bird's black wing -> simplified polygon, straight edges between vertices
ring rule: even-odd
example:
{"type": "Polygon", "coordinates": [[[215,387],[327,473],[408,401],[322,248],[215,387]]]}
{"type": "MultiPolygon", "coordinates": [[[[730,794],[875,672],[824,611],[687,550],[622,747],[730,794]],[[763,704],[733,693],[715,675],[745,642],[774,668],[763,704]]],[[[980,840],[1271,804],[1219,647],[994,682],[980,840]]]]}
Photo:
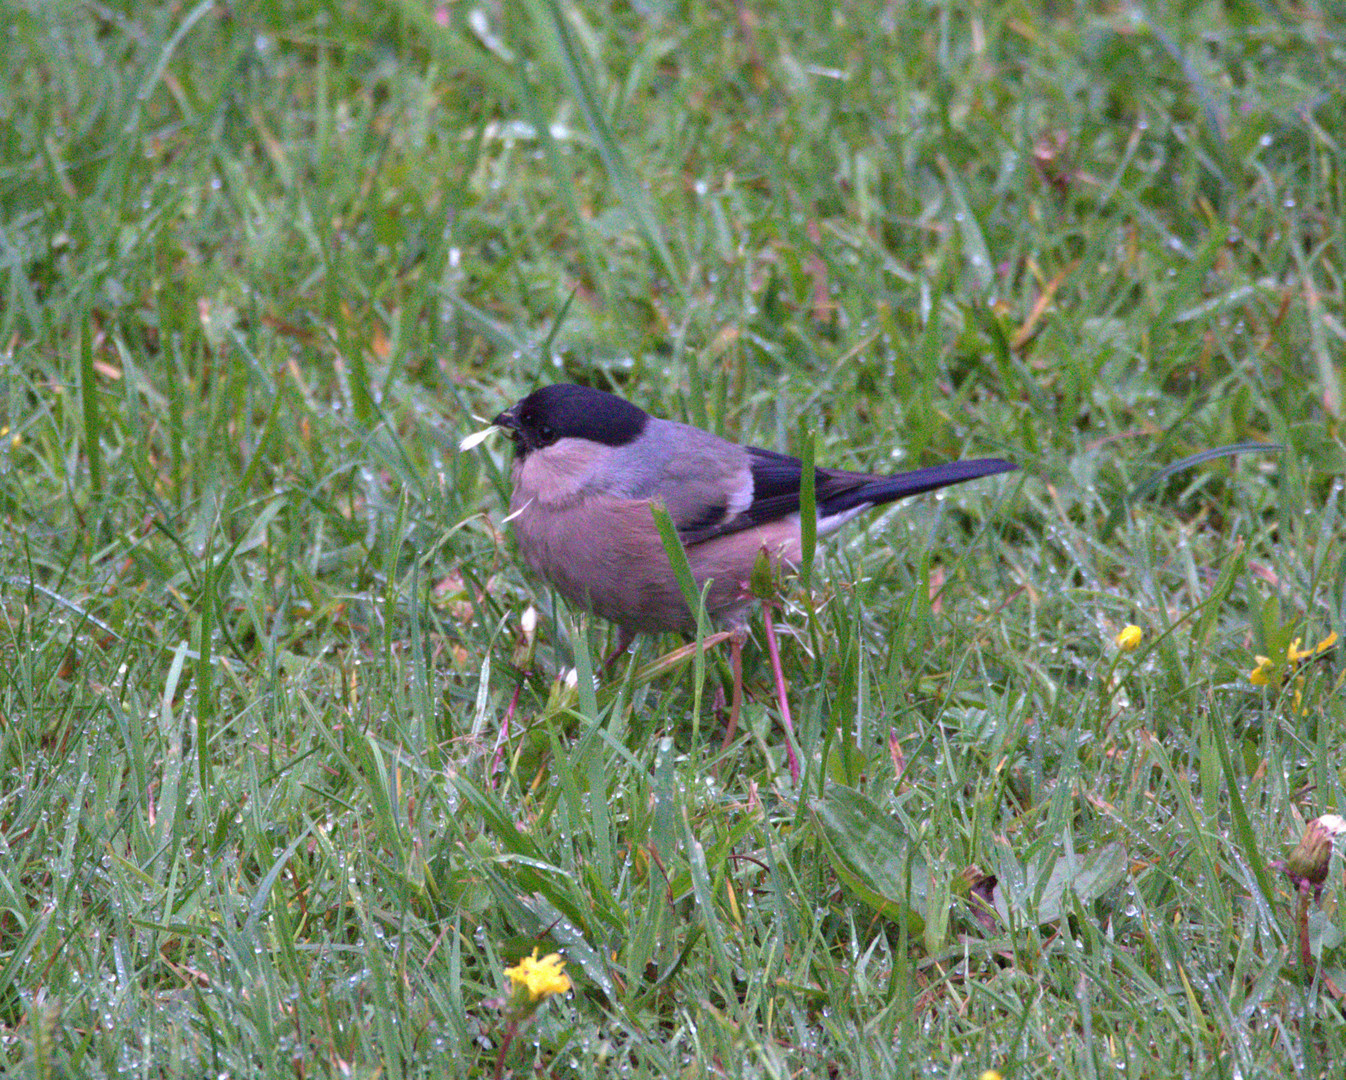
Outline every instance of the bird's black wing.
{"type": "MultiPolygon", "coordinates": [[[[681,530],[685,543],[696,543],[773,522],[799,512],[803,466],[800,460],[789,455],[756,447],[746,447],[752,480],[752,500],[745,509],[730,517],[691,525],[681,530]]],[[[861,487],[872,479],[866,475],[815,469],[815,499],[824,516],[830,501],[861,487]]]]}

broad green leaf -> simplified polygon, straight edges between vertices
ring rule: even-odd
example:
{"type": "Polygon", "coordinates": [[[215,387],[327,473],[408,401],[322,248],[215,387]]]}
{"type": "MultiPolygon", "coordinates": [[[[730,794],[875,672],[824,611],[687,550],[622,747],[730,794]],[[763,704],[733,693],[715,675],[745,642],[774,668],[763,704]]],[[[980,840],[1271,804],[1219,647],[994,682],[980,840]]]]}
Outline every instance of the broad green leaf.
{"type": "Polygon", "coordinates": [[[1058,920],[1066,910],[1071,894],[1084,904],[1098,900],[1123,880],[1127,870],[1127,854],[1121,843],[1109,843],[1096,852],[1062,856],[1049,865],[1044,861],[1035,865],[1002,868],[994,897],[996,910],[1006,925],[1045,924],[1058,920]],[[1019,883],[1016,888],[1007,888],[1006,883],[1011,877],[1019,883]]]}
{"type": "Polygon", "coordinates": [[[912,856],[910,841],[893,817],[860,792],[834,783],[824,793],[810,802],[810,808],[824,841],[833,870],[846,886],[883,917],[897,920],[905,918],[911,935],[923,934],[928,876],[922,860],[912,856]]]}

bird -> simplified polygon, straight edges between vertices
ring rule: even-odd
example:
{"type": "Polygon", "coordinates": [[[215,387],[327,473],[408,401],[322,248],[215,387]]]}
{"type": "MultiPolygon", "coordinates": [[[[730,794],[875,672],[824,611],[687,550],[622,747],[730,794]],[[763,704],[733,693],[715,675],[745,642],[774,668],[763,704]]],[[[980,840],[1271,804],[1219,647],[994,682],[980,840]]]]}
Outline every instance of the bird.
{"type": "MultiPolygon", "coordinates": [[[[757,447],[740,445],[687,424],[656,417],[618,395],[587,386],[560,383],[541,386],[493,418],[492,425],[507,432],[515,445],[509,520],[523,563],[569,602],[617,626],[620,640],[608,663],[624,653],[638,633],[694,632],[697,619],[683,595],[652,512],[652,504],[662,504],[676,528],[708,616],[733,630],[735,688],[729,729],[732,733],[741,699],[741,651],[747,614],[754,600],[748,584],[763,551],[774,565],[798,566],[802,558],[801,499],[804,465],[797,457],[757,447]]],[[[1001,458],[958,460],[890,475],[815,467],[816,536],[824,537],[865,511],[913,495],[1018,468],[1001,458]]],[[[778,665],[774,665],[782,706],[786,700],[778,665]]]]}

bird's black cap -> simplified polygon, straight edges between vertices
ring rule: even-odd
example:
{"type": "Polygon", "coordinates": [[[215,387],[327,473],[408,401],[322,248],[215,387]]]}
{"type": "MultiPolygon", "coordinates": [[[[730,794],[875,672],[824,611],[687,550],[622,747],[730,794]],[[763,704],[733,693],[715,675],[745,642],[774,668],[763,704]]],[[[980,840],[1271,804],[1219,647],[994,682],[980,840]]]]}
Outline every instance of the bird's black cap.
{"type": "Polygon", "coordinates": [[[650,418],[642,409],[612,394],[589,387],[570,384],[556,384],[540,388],[497,416],[493,422],[511,431],[520,456],[549,446],[563,438],[579,438],[615,447],[627,445],[640,435],[650,418]]]}

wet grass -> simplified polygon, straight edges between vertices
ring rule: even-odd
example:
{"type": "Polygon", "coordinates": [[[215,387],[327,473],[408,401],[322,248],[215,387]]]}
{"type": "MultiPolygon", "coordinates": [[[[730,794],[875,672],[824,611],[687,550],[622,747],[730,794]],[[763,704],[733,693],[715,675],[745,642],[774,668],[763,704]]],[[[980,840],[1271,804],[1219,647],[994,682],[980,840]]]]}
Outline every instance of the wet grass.
{"type": "Polygon", "coordinates": [[[1126,10],[1086,5],[438,5],[425,3],[47,4],[6,1],[0,172],[0,1034],[6,1071],[25,1076],[302,1076],[685,1075],[1270,1077],[1334,1075],[1346,1048],[1340,864],[1311,908],[1303,963],[1293,887],[1276,865],[1310,818],[1343,807],[1341,650],[1292,663],[1346,617],[1340,429],[1343,340],[1343,23],[1327,9],[1199,3],[1126,10]],[[1012,457],[1023,469],[850,526],[775,607],[804,775],[791,784],[758,622],[743,729],[723,748],[724,655],[651,640],[596,688],[558,677],[594,665],[606,638],[519,573],[503,531],[509,455],[500,441],[460,454],[458,440],[539,382],[565,378],[613,388],[660,414],[841,466],[893,469],[982,453],[1012,457]],[[563,952],[575,990],[523,1017],[504,1003],[505,969],[534,949],[563,952]],[[1135,652],[1114,642],[1128,623],[1143,631],[1135,652]]]}

